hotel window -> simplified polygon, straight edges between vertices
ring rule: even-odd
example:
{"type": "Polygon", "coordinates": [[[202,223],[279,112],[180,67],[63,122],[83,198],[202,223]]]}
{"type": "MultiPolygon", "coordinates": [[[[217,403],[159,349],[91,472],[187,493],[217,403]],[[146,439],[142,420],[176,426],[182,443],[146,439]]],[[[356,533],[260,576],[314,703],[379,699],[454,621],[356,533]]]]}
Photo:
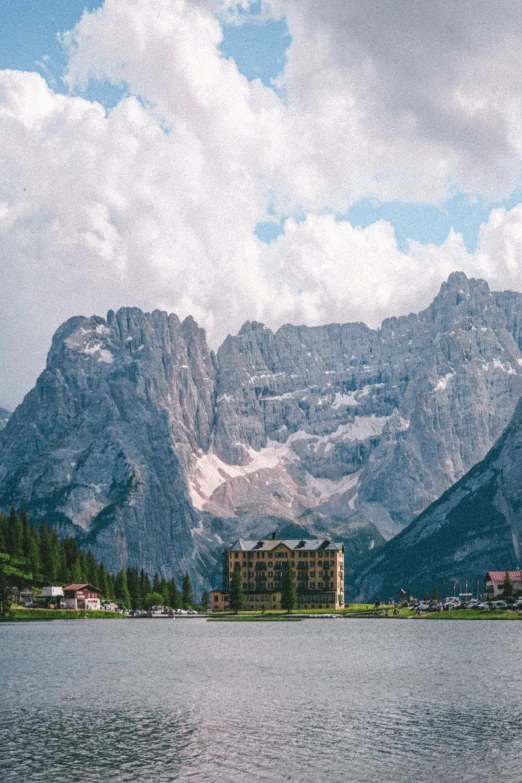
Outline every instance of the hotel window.
{"type": "Polygon", "coordinates": [[[316,575],[315,571],[310,571],[310,575],[311,577],[315,577],[316,575]]]}
{"type": "Polygon", "coordinates": [[[271,588],[269,589],[273,588],[273,583],[271,582],[268,583],[268,588],[271,588]]]}
{"type": "Polygon", "coordinates": [[[272,577],[273,576],[273,572],[271,571],[269,571],[268,574],[269,577],[272,577]]]}
{"type": "Polygon", "coordinates": [[[313,589],[315,589],[315,582],[311,582],[310,584],[310,588],[313,589]]]}
{"type": "Polygon", "coordinates": [[[243,589],[247,589],[247,584],[245,581],[243,584],[243,589]]]}
{"type": "Polygon", "coordinates": [[[323,588],[323,583],[321,582],[318,583],[318,588],[321,589],[323,588]]]}

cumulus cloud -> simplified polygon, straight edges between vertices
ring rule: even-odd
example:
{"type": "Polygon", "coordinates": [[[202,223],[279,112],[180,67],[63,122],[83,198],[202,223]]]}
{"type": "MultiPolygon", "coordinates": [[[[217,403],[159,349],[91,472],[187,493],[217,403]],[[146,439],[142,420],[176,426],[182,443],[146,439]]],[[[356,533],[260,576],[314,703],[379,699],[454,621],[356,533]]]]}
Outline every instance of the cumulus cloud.
{"type": "Polygon", "coordinates": [[[493,4],[485,0],[464,0],[449,5],[445,0],[419,3],[414,0],[372,0],[371,4],[348,0],[331,0],[324,4],[313,0],[273,0],[273,6],[286,15],[293,38],[284,79],[295,115],[306,115],[325,157],[347,164],[354,142],[360,149],[362,166],[379,175],[373,186],[378,197],[426,200],[443,198],[451,182],[466,191],[503,195],[518,182],[522,138],[520,49],[522,44],[522,18],[517,0],[501,0],[493,4]]]}
{"type": "Polygon", "coordinates": [[[506,4],[506,25],[491,18],[485,3],[464,3],[420,15],[416,4],[398,1],[393,19],[387,3],[276,1],[262,5],[264,13],[286,14],[293,39],[284,75],[285,101],[258,81],[249,83],[231,60],[220,56],[221,19],[232,17],[239,23],[251,0],[106,0],[102,8],[85,16],[63,39],[68,56],[67,82],[78,96],[93,78],[125,84],[127,96],[109,113],[98,103],[53,92],[39,74],[0,71],[0,283],[3,299],[0,315],[0,400],[12,407],[40,372],[53,330],[70,315],[100,313],[125,305],[165,309],[197,318],[215,345],[247,319],[261,319],[274,328],[288,321],[298,323],[362,320],[376,326],[382,318],[425,307],[445,277],[455,268],[488,277],[496,287],[521,288],[522,208],[493,211],[474,254],[467,253],[459,236],[452,233],[441,247],[412,243],[408,253],[399,251],[392,226],[382,221],[361,230],[337,215],[359,196],[440,200],[453,180],[463,188],[485,191],[511,187],[520,153],[518,103],[513,99],[520,86],[512,55],[520,25],[506,4]],[[273,214],[286,217],[283,234],[268,247],[255,238],[255,225],[273,214]],[[479,73],[479,61],[495,43],[505,70],[488,61],[479,73]]]}

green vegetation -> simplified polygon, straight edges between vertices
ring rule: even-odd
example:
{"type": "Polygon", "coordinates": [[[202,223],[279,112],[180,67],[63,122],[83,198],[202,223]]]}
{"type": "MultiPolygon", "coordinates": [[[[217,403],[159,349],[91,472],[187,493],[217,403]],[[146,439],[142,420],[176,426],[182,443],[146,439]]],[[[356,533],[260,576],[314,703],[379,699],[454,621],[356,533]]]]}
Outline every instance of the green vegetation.
{"type": "Polygon", "coordinates": [[[286,563],[286,566],[284,570],[282,584],[282,606],[289,614],[297,607],[297,591],[294,571],[290,563],[286,563]]]}
{"type": "Polygon", "coordinates": [[[64,610],[42,609],[26,609],[19,607],[13,609],[6,615],[0,617],[0,621],[8,622],[49,620],[100,619],[125,619],[122,614],[111,612],[87,610],[64,610]]]}
{"type": "Polygon", "coordinates": [[[497,610],[493,611],[475,610],[458,610],[435,613],[429,613],[423,615],[424,619],[437,620],[513,620],[522,620],[522,615],[513,611],[507,611],[497,610]]]}
{"type": "Polygon", "coordinates": [[[186,572],[182,585],[182,603],[184,609],[191,609],[195,605],[195,601],[191,581],[188,572],[186,572]]]}
{"type": "MultiPolygon", "coordinates": [[[[29,519],[24,509],[18,515],[12,507],[8,516],[0,513],[0,615],[6,615],[10,612],[11,594],[26,590],[38,590],[44,586],[90,583],[101,591],[102,599],[115,602],[128,609],[147,609],[147,596],[154,592],[161,595],[158,603],[173,608],[192,608],[196,605],[188,572],[183,580],[183,594],[178,590],[175,579],[168,581],[155,573],[152,584],[145,570],[130,566],[115,575],[108,572],[103,562],[97,562],[92,552],[80,549],[76,541],[69,536],[60,539],[56,528],[51,528],[43,521],[38,529],[29,519]]],[[[206,609],[209,600],[207,594],[201,597],[206,609]]],[[[79,613],[74,610],[71,616],[78,617],[79,613]]],[[[91,611],[89,617],[94,618],[97,614],[91,611]]],[[[22,619],[29,619],[29,615],[24,614],[22,619]]],[[[99,614],[105,617],[106,613],[99,614]]]]}
{"type": "Polygon", "coordinates": [[[236,564],[236,568],[234,570],[231,583],[229,602],[230,610],[236,614],[244,608],[244,597],[241,578],[241,573],[239,564],[236,564]]]}
{"type": "Polygon", "coordinates": [[[153,606],[163,606],[163,595],[158,592],[152,592],[147,595],[145,603],[146,603],[146,608],[150,611],[153,606]]]}
{"type": "Polygon", "coordinates": [[[504,598],[513,596],[513,587],[509,571],[510,570],[506,569],[505,574],[505,578],[503,584],[503,596],[504,598]]]}

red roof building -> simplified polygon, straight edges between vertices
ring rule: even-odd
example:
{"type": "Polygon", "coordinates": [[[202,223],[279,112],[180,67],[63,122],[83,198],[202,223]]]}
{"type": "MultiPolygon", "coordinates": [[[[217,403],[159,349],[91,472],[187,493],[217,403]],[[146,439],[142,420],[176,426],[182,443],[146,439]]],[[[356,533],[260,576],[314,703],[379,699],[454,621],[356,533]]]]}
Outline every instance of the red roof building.
{"type": "Polygon", "coordinates": [[[64,588],[64,598],[61,599],[60,606],[66,609],[101,609],[101,591],[91,584],[85,583],[83,584],[72,584],[64,588]]]}
{"type": "MultiPolygon", "coordinates": [[[[506,575],[506,571],[491,571],[486,574],[485,580],[487,593],[496,596],[503,594],[504,583],[506,575]]],[[[522,571],[520,570],[508,571],[511,580],[512,586],[514,592],[522,592],[522,571]]]]}

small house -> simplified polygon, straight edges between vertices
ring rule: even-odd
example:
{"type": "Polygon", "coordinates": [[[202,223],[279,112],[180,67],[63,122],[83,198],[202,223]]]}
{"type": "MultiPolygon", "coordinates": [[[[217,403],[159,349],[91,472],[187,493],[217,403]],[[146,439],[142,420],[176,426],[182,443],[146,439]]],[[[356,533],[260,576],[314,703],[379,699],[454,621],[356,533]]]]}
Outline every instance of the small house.
{"type": "Polygon", "coordinates": [[[97,588],[90,584],[72,584],[64,588],[64,598],[61,599],[60,604],[61,608],[70,609],[80,609],[99,610],[101,607],[101,591],[97,588]]]}
{"type": "MultiPolygon", "coordinates": [[[[491,571],[486,574],[485,581],[487,594],[496,597],[503,594],[504,584],[506,573],[505,571],[491,571]]],[[[516,570],[514,571],[509,571],[513,592],[517,593],[522,592],[522,570],[516,570]]]]}

